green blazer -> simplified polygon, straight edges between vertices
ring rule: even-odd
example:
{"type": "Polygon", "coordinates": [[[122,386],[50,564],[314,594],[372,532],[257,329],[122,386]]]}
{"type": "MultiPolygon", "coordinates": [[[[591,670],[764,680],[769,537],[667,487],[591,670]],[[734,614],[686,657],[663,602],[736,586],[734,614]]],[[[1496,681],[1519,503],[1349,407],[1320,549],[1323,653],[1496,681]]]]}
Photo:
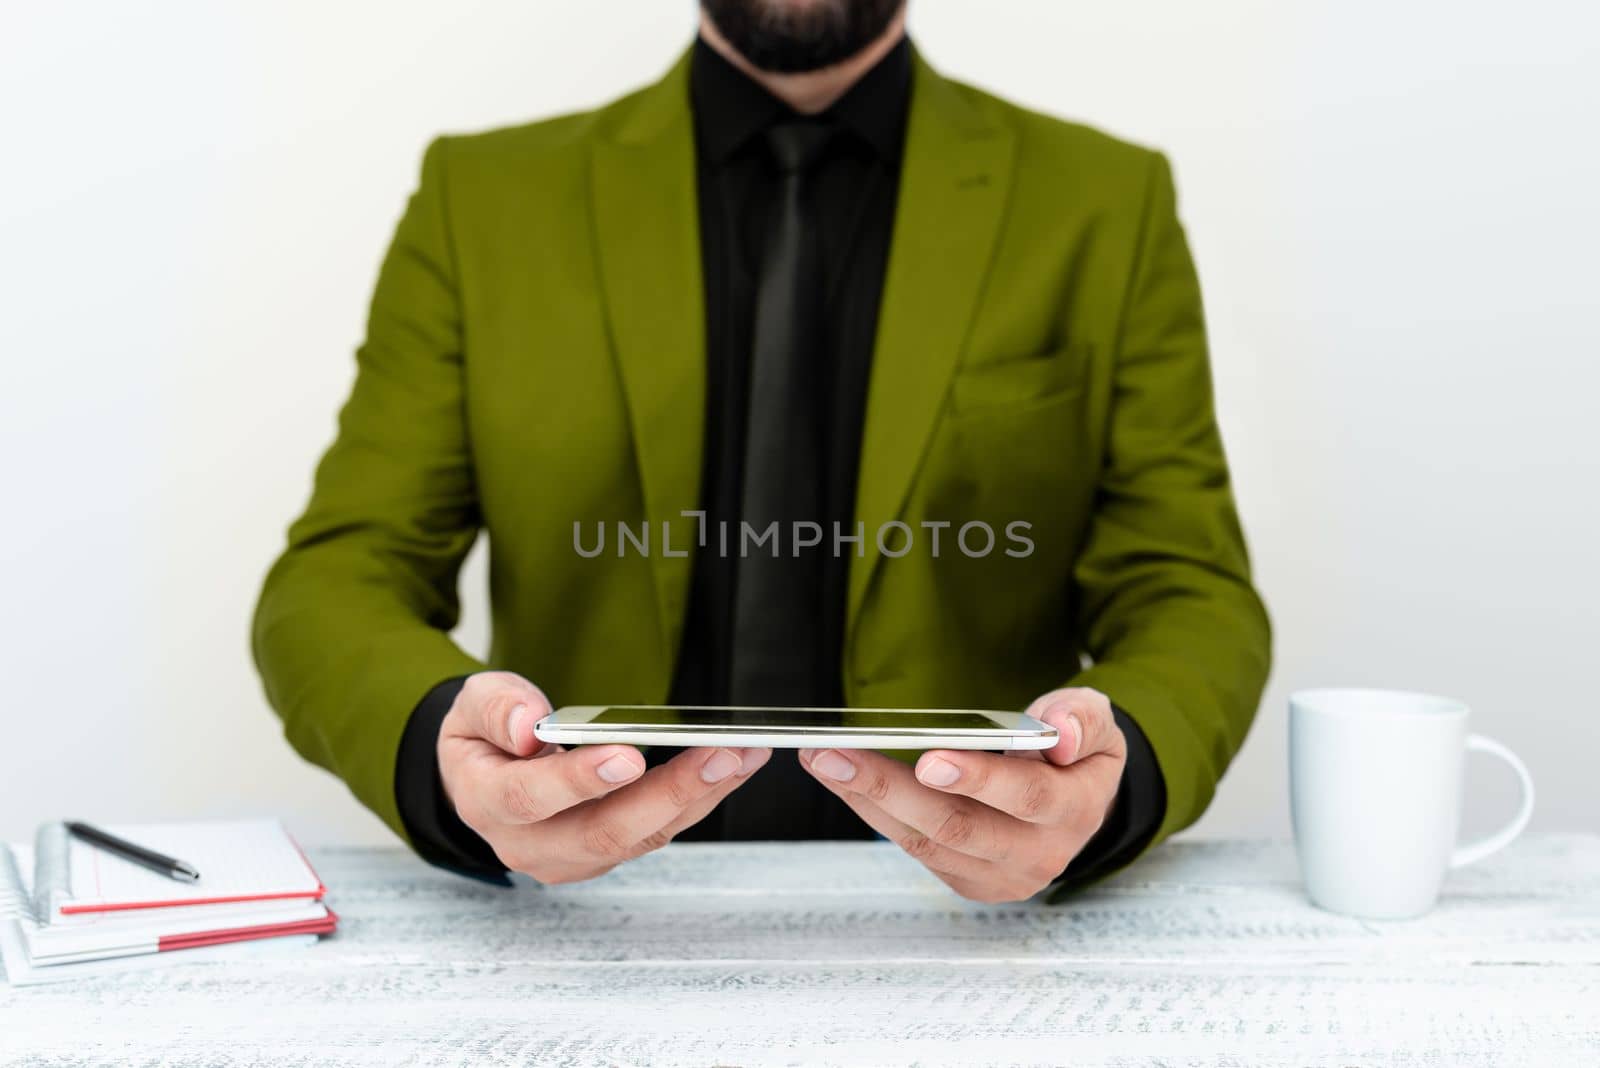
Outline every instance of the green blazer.
{"type": "MultiPolygon", "coordinates": [[[[706,369],[694,150],[685,56],[661,81],[592,112],[432,143],[377,283],[355,382],[307,505],[265,581],[253,625],[253,650],[269,696],[298,752],[342,777],[365,804],[403,836],[393,785],[398,744],[412,708],[436,682],[493,666],[528,676],[557,704],[664,701],[684,624],[697,522],[706,369]],[[487,663],[463,652],[448,635],[458,618],[457,569],[481,529],[489,536],[493,638],[487,663]],[[650,522],[653,553],[579,555],[573,525],[592,549],[597,524],[650,522]],[[666,523],[674,556],[658,551],[666,523]]],[[[1062,684],[1096,687],[1125,709],[1145,731],[1165,776],[1168,804],[1158,839],[1196,820],[1249,727],[1269,666],[1269,623],[1250,576],[1214,412],[1200,294],[1163,156],[1018,107],[942,77],[916,58],[902,176],[868,395],[856,512],[867,533],[850,564],[843,690],[852,705],[1018,707],[1062,684]],[[985,521],[1000,539],[993,553],[969,558],[954,543],[959,526],[985,521]],[[873,533],[897,519],[917,537],[906,555],[886,556],[873,533]],[[1029,522],[1030,557],[1007,556],[1006,525],[1029,522]],[[924,523],[949,522],[935,557],[924,523]]]]}

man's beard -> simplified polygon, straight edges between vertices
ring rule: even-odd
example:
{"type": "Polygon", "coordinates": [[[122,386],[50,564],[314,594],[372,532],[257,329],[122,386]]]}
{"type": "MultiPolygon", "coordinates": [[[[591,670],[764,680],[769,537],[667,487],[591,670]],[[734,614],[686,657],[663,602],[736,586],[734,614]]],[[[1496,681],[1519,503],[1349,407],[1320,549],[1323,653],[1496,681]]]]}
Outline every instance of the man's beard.
{"type": "Polygon", "coordinates": [[[773,73],[795,73],[821,69],[851,58],[882,35],[906,0],[702,0],[702,7],[723,37],[756,68],[773,73]]]}

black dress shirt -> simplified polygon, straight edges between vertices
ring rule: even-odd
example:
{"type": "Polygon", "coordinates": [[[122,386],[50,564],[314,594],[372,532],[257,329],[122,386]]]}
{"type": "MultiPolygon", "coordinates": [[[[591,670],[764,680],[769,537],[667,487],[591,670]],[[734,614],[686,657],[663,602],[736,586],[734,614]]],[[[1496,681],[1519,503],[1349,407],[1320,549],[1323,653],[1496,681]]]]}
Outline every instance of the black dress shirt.
{"type": "MultiPolygon", "coordinates": [[[[819,439],[824,442],[822,498],[826,513],[816,519],[831,536],[832,522],[851,532],[865,398],[892,230],[911,83],[911,46],[904,39],[820,117],[838,131],[810,175],[811,214],[826,279],[822,351],[828,353],[819,439]]],[[[706,412],[701,505],[709,522],[738,530],[755,279],[779,176],[762,146],[762,131],[794,113],[699,40],[691,64],[707,350],[706,412]]],[[[799,767],[792,751],[777,751],[766,767],[679,840],[876,838],[852,811],[799,767]]],[[[459,821],[444,799],[434,754],[439,726],[462,683],[454,678],[436,685],[414,710],[397,759],[396,792],[401,814],[421,856],[435,863],[492,879],[505,871],[481,838],[459,821]]],[[[736,555],[703,550],[696,557],[682,644],[669,701],[685,705],[729,703],[729,677],[736,555]]],[[[1134,721],[1118,708],[1117,720],[1129,740],[1129,759],[1112,814],[1070,869],[1075,882],[1124,861],[1153,836],[1165,809],[1165,787],[1153,754],[1134,721]]],[[[822,553],[821,598],[813,617],[795,621],[812,629],[826,661],[807,692],[794,692],[788,704],[843,705],[842,660],[848,554],[822,553]]],[[[646,753],[653,766],[677,750],[657,746],[646,753]]]]}

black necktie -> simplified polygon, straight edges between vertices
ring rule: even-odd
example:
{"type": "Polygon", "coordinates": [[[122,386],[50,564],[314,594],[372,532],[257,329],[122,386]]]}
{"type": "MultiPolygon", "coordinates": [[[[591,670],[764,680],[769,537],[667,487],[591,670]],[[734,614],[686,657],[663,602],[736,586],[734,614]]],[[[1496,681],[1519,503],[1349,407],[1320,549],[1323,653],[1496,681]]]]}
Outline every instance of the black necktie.
{"type": "Polygon", "coordinates": [[[753,328],[742,484],[742,528],[738,555],[730,697],[735,704],[801,704],[815,688],[818,653],[803,639],[817,628],[792,626],[791,617],[810,619],[807,600],[819,597],[820,553],[829,550],[831,530],[824,529],[823,544],[794,553],[795,522],[824,524],[819,400],[825,378],[818,328],[822,288],[808,201],[808,173],[832,135],[829,127],[798,119],[769,128],[766,139],[780,179],[762,250],[753,328]],[[743,535],[746,529],[758,538],[776,523],[776,539],[758,544],[743,535]]]}
{"type": "MultiPolygon", "coordinates": [[[[821,592],[822,552],[831,551],[831,530],[823,513],[821,411],[825,370],[819,327],[822,285],[808,200],[808,173],[832,137],[832,129],[812,121],[796,120],[776,125],[767,131],[768,148],[779,175],[777,194],[765,235],[756,290],[742,480],[742,522],[737,557],[729,696],[733,704],[788,705],[814,703],[823,681],[818,678],[822,657],[813,620],[821,592]],[[797,520],[823,525],[823,543],[795,553],[794,534],[797,520]],[[776,540],[757,545],[744,539],[745,529],[760,537],[776,522],[776,540]]],[[[789,752],[778,752],[763,771],[739,789],[723,807],[725,835],[732,838],[814,835],[819,789],[789,752]],[[772,810],[784,811],[789,835],[773,832],[772,810]]]]}

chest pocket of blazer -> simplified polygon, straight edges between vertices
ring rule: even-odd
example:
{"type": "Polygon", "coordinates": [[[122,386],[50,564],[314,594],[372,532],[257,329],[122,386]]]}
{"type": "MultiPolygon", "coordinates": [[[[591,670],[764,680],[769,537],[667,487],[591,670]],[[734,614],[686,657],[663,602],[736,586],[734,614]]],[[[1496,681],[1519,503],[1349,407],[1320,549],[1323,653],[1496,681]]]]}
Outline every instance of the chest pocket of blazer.
{"type": "Polygon", "coordinates": [[[983,520],[999,531],[1016,519],[1028,522],[1040,547],[1033,561],[1040,574],[1058,574],[1068,566],[1067,554],[1080,539],[1082,520],[1095,487],[1098,464],[1090,446],[1080,408],[1088,396],[1092,367],[1093,344],[1078,341],[1039,355],[963,367],[952,376],[941,427],[927,465],[924,509],[930,517],[957,521],[983,520]]]}
{"type": "Polygon", "coordinates": [[[951,378],[947,409],[952,416],[959,417],[972,413],[1002,412],[1008,409],[1027,408],[1073,394],[1082,388],[1087,373],[1089,353],[1085,344],[1070,344],[1041,354],[959,367],[951,378]]]}

